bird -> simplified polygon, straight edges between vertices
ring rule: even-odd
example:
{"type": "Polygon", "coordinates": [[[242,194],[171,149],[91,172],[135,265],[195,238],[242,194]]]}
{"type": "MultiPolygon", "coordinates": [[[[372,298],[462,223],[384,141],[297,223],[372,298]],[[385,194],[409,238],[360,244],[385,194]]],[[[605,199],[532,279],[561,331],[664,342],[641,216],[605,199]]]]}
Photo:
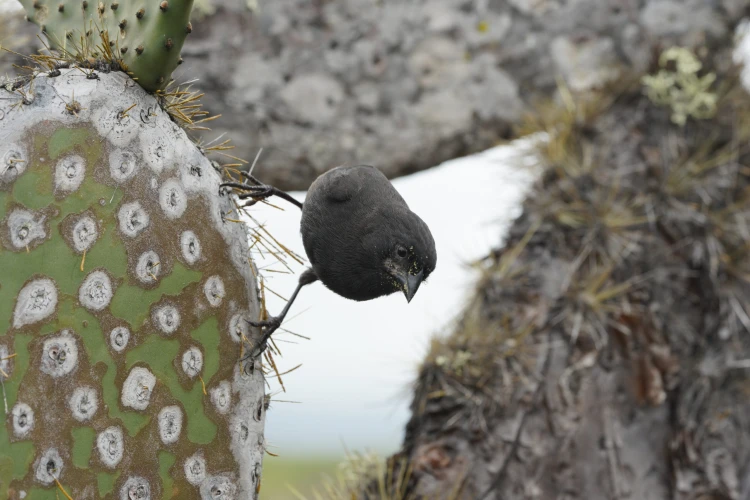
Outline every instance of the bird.
{"type": "Polygon", "coordinates": [[[420,286],[436,268],[437,253],[434,239],[428,226],[419,216],[410,210],[406,202],[380,170],[371,165],[338,166],[321,174],[310,186],[303,204],[287,193],[261,182],[250,173],[241,172],[245,182],[226,182],[221,186],[230,188],[242,200],[250,199],[241,207],[249,207],[272,196],[280,197],[301,209],[300,233],[310,266],[299,277],[297,286],[280,314],[261,321],[248,321],[249,325],[262,328],[261,339],[253,353],[247,357],[257,357],[266,349],[268,340],[279,327],[302,288],[317,281],[336,294],[354,301],[367,301],[401,291],[410,303],[420,286]]]}

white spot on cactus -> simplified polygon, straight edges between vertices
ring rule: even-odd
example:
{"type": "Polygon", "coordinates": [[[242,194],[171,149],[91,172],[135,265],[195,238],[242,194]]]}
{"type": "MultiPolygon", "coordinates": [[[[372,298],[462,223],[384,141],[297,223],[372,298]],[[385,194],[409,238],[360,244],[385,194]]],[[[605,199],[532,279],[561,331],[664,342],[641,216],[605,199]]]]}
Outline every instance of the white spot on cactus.
{"type": "Polygon", "coordinates": [[[75,340],[66,329],[60,336],[49,338],[44,342],[43,346],[40,370],[56,379],[72,372],[77,365],[78,357],[78,348],[75,340]]]}
{"type": "Polygon", "coordinates": [[[123,205],[118,212],[119,226],[122,233],[129,237],[134,237],[141,233],[149,224],[150,221],[148,213],[143,209],[139,202],[135,201],[123,205]]]}
{"type": "Polygon", "coordinates": [[[231,384],[227,381],[221,381],[217,387],[211,389],[210,394],[211,400],[217,411],[221,414],[227,414],[231,407],[231,384]]]}
{"type": "Polygon", "coordinates": [[[148,482],[145,478],[137,476],[132,476],[125,482],[120,491],[120,500],[150,500],[151,498],[150,486],[148,482]]]}
{"type": "Polygon", "coordinates": [[[12,414],[12,422],[14,434],[18,438],[25,437],[33,429],[34,423],[34,413],[30,406],[19,401],[13,408],[11,412],[12,414]]]}
{"type": "Polygon", "coordinates": [[[130,335],[129,329],[123,326],[120,326],[113,329],[110,334],[110,341],[112,349],[117,352],[122,352],[126,348],[129,341],[130,335]]]}
{"type": "Polygon", "coordinates": [[[144,129],[140,135],[140,139],[142,147],[142,154],[146,162],[156,174],[161,173],[165,167],[170,168],[174,162],[174,145],[161,130],[157,129],[151,130],[144,129]]]}
{"type": "Polygon", "coordinates": [[[184,352],[182,358],[182,366],[183,370],[188,377],[192,378],[199,374],[203,366],[203,356],[201,350],[194,346],[184,352]]]}
{"type": "Polygon", "coordinates": [[[201,498],[215,500],[233,500],[236,498],[237,490],[236,484],[228,477],[223,475],[219,476],[209,476],[201,485],[200,490],[201,498]]]}
{"type": "Polygon", "coordinates": [[[63,461],[57,449],[53,448],[49,448],[41,455],[36,464],[36,469],[35,476],[37,480],[43,484],[50,484],[60,477],[63,467],[63,461]]]}
{"type": "Polygon", "coordinates": [[[238,343],[244,339],[249,340],[250,331],[247,319],[246,313],[236,313],[231,319],[229,325],[229,333],[230,337],[233,341],[238,343]]]}
{"type": "Polygon", "coordinates": [[[156,382],[156,378],[148,369],[141,367],[134,367],[130,372],[123,385],[121,396],[121,402],[124,406],[133,408],[137,410],[146,410],[150,401],[150,397],[156,382]]]}
{"type": "Polygon", "coordinates": [[[191,265],[196,263],[201,256],[201,245],[196,235],[191,231],[187,230],[181,234],[180,243],[183,257],[187,263],[191,265]]]}
{"type": "Polygon", "coordinates": [[[140,256],[136,268],[136,275],[139,281],[145,284],[150,284],[157,281],[160,273],[161,266],[159,256],[153,251],[147,251],[140,256]]]}
{"type": "Polygon", "coordinates": [[[72,239],[75,250],[80,253],[89,250],[98,237],[98,230],[96,222],[89,216],[83,216],[74,224],[72,231],[72,239]]]}
{"type": "Polygon", "coordinates": [[[203,482],[206,477],[206,465],[205,460],[201,452],[199,452],[186,459],[184,466],[184,470],[187,481],[192,485],[196,486],[203,482]]]}
{"type": "Polygon", "coordinates": [[[204,286],[204,293],[210,305],[217,308],[221,303],[225,295],[225,289],[223,281],[220,276],[210,276],[207,280],[204,286]]]}
{"type": "Polygon", "coordinates": [[[219,174],[214,169],[206,158],[205,158],[196,147],[191,147],[185,152],[185,156],[180,156],[180,178],[184,188],[187,193],[195,194],[200,193],[213,194],[214,192],[212,187],[221,182],[219,174]]]}
{"type": "Polygon", "coordinates": [[[10,365],[9,351],[8,347],[4,345],[0,345],[0,380],[4,380],[6,376],[10,376],[11,372],[10,365]]]}
{"type": "Polygon", "coordinates": [[[187,197],[180,183],[175,179],[169,179],[161,186],[159,196],[160,205],[166,216],[170,219],[177,219],[183,215],[187,206],[187,197]]]}
{"type": "Polygon", "coordinates": [[[92,116],[92,121],[98,132],[101,137],[105,137],[114,145],[118,147],[126,147],[136,136],[140,130],[135,121],[134,115],[135,111],[131,111],[131,113],[125,114],[122,112],[133,104],[131,96],[115,99],[110,99],[100,102],[92,103],[91,108],[94,109],[92,116]]]}
{"type": "Polygon", "coordinates": [[[155,309],[152,315],[153,322],[159,330],[168,335],[174,333],[180,324],[180,313],[174,306],[170,305],[162,306],[155,309]]]}
{"type": "Polygon", "coordinates": [[[113,295],[113,289],[111,281],[108,275],[102,271],[93,271],[87,277],[82,284],[79,290],[79,300],[82,305],[88,309],[94,311],[101,311],[109,305],[113,295]]]}
{"type": "Polygon", "coordinates": [[[183,416],[180,407],[176,406],[166,406],[158,413],[158,426],[161,439],[164,444],[171,444],[177,442],[182,428],[183,416]]]}
{"type": "Polygon", "coordinates": [[[47,278],[43,278],[32,281],[23,288],[19,294],[14,313],[14,327],[16,328],[38,322],[50,316],[55,310],[57,303],[57,290],[53,281],[47,278]]]}
{"type": "Polygon", "coordinates": [[[25,148],[17,144],[8,144],[0,148],[0,185],[10,183],[16,180],[25,170],[27,166],[28,159],[25,148]]]}
{"type": "Polygon", "coordinates": [[[110,173],[113,179],[118,183],[127,181],[135,174],[138,165],[136,155],[131,151],[117,149],[111,152],[109,158],[109,163],[110,173]]]}
{"type": "Polygon", "coordinates": [[[85,176],[85,161],[81,156],[73,155],[61,159],[56,166],[54,181],[56,190],[67,193],[75,191],[79,188],[85,176]]]}
{"type": "Polygon", "coordinates": [[[69,405],[75,419],[81,422],[87,421],[96,413],[98,406],[98,397],[95,389],[88,386],[80,387],[75,390],[69,401],[69,405]]]}
{"type": "Polygon", "coordinates": [[[107,468],[115,468],[120,462],[123,456],[124,450],[124,443],[122,430],[116,426],[111,426],[100,433],[97,437],[97,447],[101,461],[107,468]]]}
{"type": "Polygon", "coordinates": [[[29,211],[21,209],[15,209],[8,217],[8,225],[11,242],[15,248],[20,249],[28,247],[34,240],[41,239],[43,240],[46,236],[44,225],[45,216],[36,219],[33,213],[29,211]]]}

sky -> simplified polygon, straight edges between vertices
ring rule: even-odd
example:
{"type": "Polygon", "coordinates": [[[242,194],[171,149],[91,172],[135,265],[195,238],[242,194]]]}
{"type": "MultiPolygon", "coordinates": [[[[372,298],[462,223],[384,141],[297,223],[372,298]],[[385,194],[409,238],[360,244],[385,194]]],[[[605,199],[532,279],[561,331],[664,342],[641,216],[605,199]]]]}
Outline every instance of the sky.
{"type": "MultiPolygon", "coordinates": [[[[304,288],[295,302],[283,327],[311,339],[307,340],[279,331],[273,335],[284,356],[277,361],[281,372],[302,364],[299,369],[283,377],[286,393],[282,392],[277,380],[270,380],[274,400],[294,401],[272,403],[266,422],[266,437],[271,452],[289,456],[312,454],[341,455],[347,450],[369,450],[384,454],[395,452],[401,442],[405,425],[409,417],[410,389],[432,337],[450,333],[451,324],[470,295],[476,276],[468,264],[482,257],[499,244],[510,222],[519,215],[526,187],[533,178],[530,162],[523,153],[529,140],[448,162],[423,172],[395,179],[393,184],[410,206],[431,228],[438,252],[437,268],[409,304],[401,293],[366,302],[355,302],[339,297],[319,283],[304,288]]],[[[251,212],[255,221],[247,221],[251,225],[264,224],[281,243],[304,257],[304,250],[299,232],[300,210],[278,199],[275,203],[285,210],[256,205],[251,212]]],[[[294,274],[263,273],[268,287],[286,298],[292,293],[303,266],[293,265],[294,274]]],[[[283,309],[284,301],[267,292],[267,308],[272,315],[283,309]]],[[[259,268],[284,269],[274,259],[253,255],[259,268]]],[[[296,199],[304,200],[304,192],[293,192],[296,199]]]]}

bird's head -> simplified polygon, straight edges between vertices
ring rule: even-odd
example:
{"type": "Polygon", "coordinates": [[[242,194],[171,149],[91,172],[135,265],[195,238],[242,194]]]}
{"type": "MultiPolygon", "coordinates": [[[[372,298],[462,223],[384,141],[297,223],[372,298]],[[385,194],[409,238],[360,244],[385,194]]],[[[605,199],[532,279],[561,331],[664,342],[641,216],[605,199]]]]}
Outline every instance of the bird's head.
{"type": "Polygon", "coordinates": [[[409,212],[407,217],[390,227],[382,255],[382,270],[395,291],[402,291],[408,302],[412,300],[422,282],[426,280],[435,267],[437,258],[435,243],[428,226],[414,212],[409,212]]]}

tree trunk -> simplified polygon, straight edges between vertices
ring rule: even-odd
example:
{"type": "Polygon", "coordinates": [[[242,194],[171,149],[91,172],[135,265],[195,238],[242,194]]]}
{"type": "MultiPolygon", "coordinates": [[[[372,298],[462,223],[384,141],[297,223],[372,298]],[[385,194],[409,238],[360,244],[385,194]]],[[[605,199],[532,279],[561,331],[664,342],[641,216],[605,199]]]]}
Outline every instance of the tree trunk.
{"type": "Polygon", "coordinates": [[[559,74],[573,90],[588,90],[616,80],[633,70],[645,71],[654,52],[671,45],[711,47],[730,38],[732,27],[745,14],[746,2],[739,0],[636,1],[632,0],[361,0],[325,1],[292,0],[260,1],[254,14],[245,0],[203,2],[211,13],[193,23],[194,31],[183,50],[185,62],[177,81],[198,80],[195,85],[205,92],[207,109],[224,117],[203,137],[208,142],[223,133],[237,145],[236,155],[251,161],[261,147],[265,151],[255,170],[263,180],[284,189],[305,189],[319,173],[344,163],[372,163],[392,177],[428,168],[450,158],[478,151],[514,135],[513,126],[518,124],[528,103],[554,92],[559,74]]]}
{"type": "Polygon", "coordinates": [[[708,86],[704,77],[725,63],[695,72],[688,52],[677,50],[662,57],[655,79],[620,85],[619,89],[566,101],[568,106],[546,108],[535,122],[549,137],[539,148],[544,171],[511,230],[505,247],[489,255],[473,300],[453,334],[435,342],[420,371],[403,449],[397,458],[409,460],[409,492],[416,498],[449,498],[459,484],[462,499],[636,499],[641,500],[750,499],[750,343],[749,222],[750,100],[731,74],[708,86]]]}

